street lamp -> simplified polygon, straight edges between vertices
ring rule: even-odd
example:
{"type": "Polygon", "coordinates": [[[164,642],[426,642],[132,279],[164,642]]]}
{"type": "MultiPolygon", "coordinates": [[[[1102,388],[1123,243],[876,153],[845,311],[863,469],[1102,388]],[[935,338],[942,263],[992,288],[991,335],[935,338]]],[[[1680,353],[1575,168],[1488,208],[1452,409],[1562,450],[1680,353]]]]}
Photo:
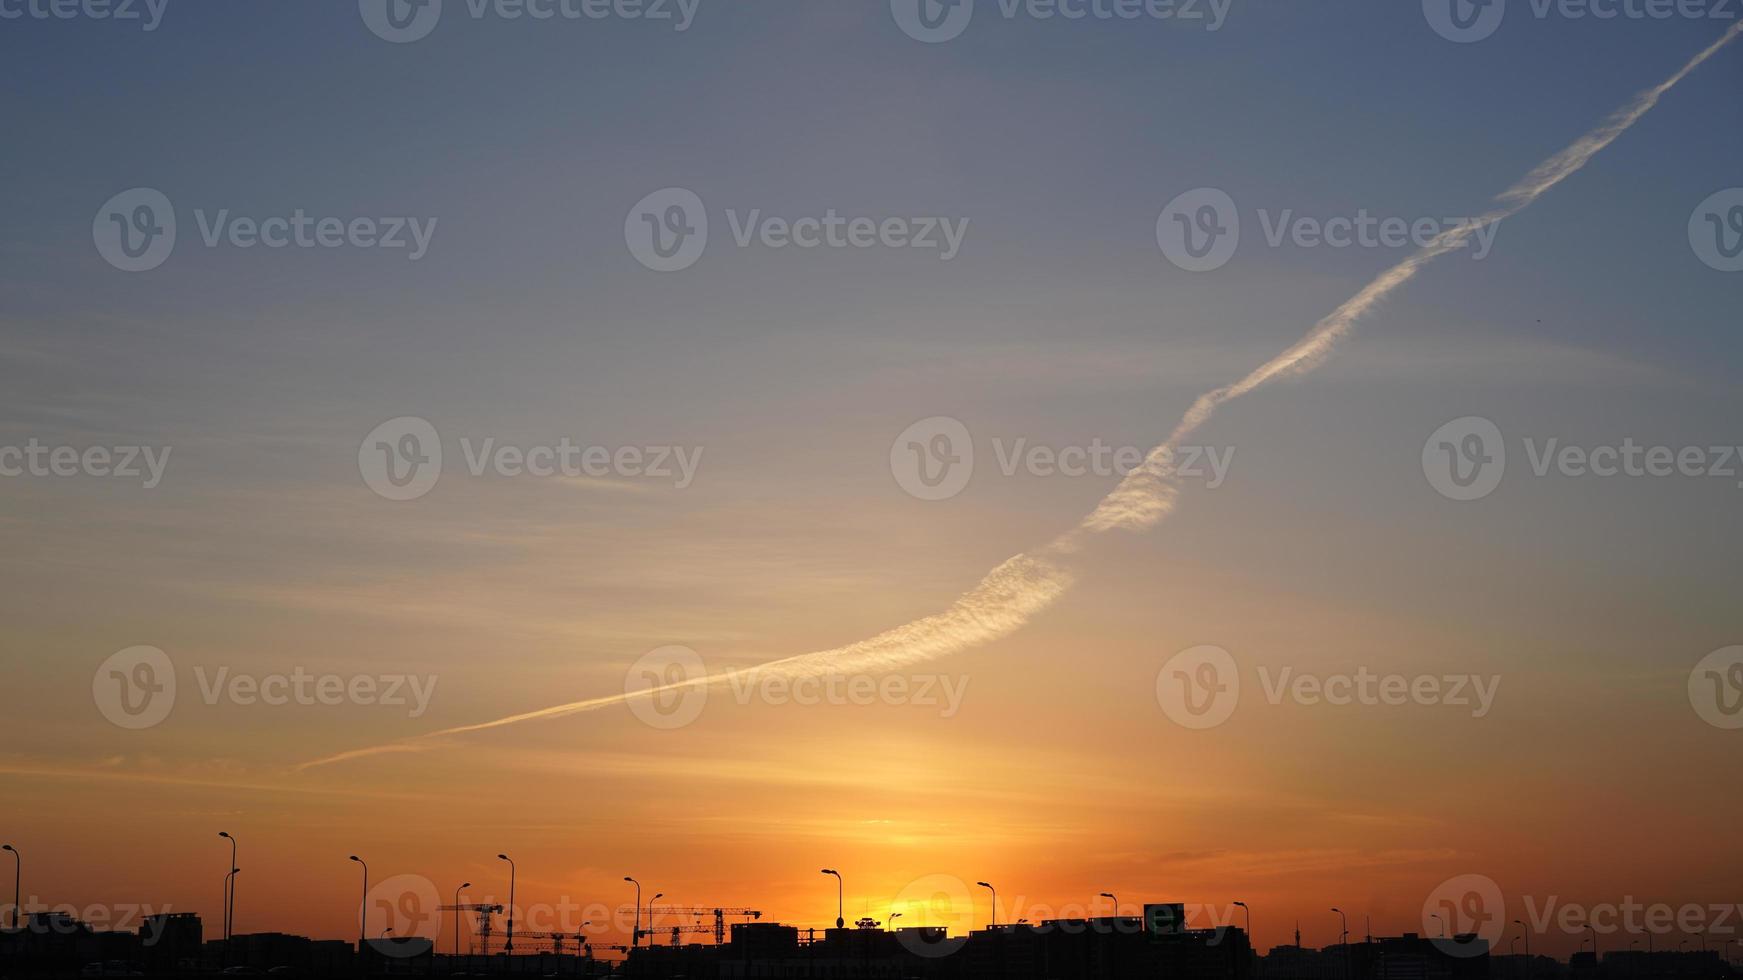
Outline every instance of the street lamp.
{"type": "Polygon", "coordinates": [[[1446,938],[1446,921],[1441,915],[1431,913],[1429,917],[1440,921],[1440,938],[1446,938]]]}
{"type": "Polygon", "coordinates": [[[896,929],[894,922],[895,919],[902,916],[903,912],[891,912],[887,918],[887,924],[889,928],[889,931],[894,932],[896,929]]]}
{"type": "Polygon", "coordinates": [[[360,915],[358,949],[360,956],[363,951],[365,943],[365,926],[367,914],[368,890],[368,874],[367,863],[355,855],[350,855],[349,860],[361,864],[363,873],[363,882],[362,901],[360,905],[360,915]]]}
{"type": "Polygon", "coordinates": [[[991,903],[989,917],[989,929],[996,928],[996,915],[997,911],[996,902],[996,889],[989,883],[985,881],[978,881],[977,885],[988,889],[991,894],[991,903]]]}
{"type": "Polygon", "coordinates": [[[20,900],[21,858],[18,851],[9,843],[0,845],[0,849],[13,853],[15,860],[15,892],[12,913],[12,927],[15,931],[19,928],[20,900]]]}
{"type": "Polygon", "coordinates": [[[511,885],[508,911],[507,934],[504,955],[512,954],[513,946],[514,905],[515,885],[515,863],[505,854],[499,854],[498,858],[511,864],[511,885]]]}
{"type": "Polygon", "coordinates": [[[832,869],[821,869],[821,874],[836,876],[838,883],[838,916],[836,922],[836,929],[844,928],[844,883],[839,871],[832,869]]]}
{"type": "MultiPolygon", "coordinates": [[[[234,902],[234,890],[235,884],[231,876],[227,874],[224,908],[224,937],[227,942],[232,937],[234,902]]],[[[231,869],[236,869],[237,851],[237,841],[229,832],[219,831],[218,836],[230,841],[232,849],[231,869]]]]}
{"type": "Polygon", "coordinates": [[[1520,925],[1522,929],[1522,935],[1525,941],[1525,954],[1529,963],[1530,955],[1529,930],[1521,919],[1514,919],[1514,923],[1520,925]]]}
{"type": "Polygon", "coordinates": [[[1099,897],[1105,897],[1111,899],[1113,906],[1113,916],[1116,921],[1116,926],[1119,913],[1119,904],[1116,896],[1110,892],[1102,892],[1099,897]]]}
{"type": "Polygon", "coordinates": [[[1597,962],[1599,953],[1598,936],[1594,926],[1589,924],[1588,927],[1592,934],[1593,949],[1594,957],[1594,962],[1597,962]]]}
{"type": "Polygon", "coordinates": [[[623,881],[634,884],[636,888],[635,921],[632,930],[632,949],[639,945],[640,927],[641,883],[632,877],[624,876],[623,881]]]}
{"type": "Polygon", "coordinates": [[[460,902],[460,895],[462,890],[471,886],[471,882],[464,882],[456,888],[454,906],[455,935],[454,940],[454,955],[459,956],[461,927],[460,902]]]}
{"type": "Polygon", "coordinates": [[[657,938],[658,934],[654,928],[654,922],[656,903],[663,897],[663,893],[657,893],[649,899],[648,910],[649,908],[649,916],[646,931],[649,937],[649,941],[650,947],[657,945],[657,938]]]}
{"type": "Polygon", "coordinates": [[[1350,953],[1347,936],[1347,918],[1341,909],[1335,907],[1330,910],[1336,912],[1340,915],[1341,928],[1340,942],[1343,947],[1344,956],[1346,961],[1346,977],[1350,976],[1351,972],[1350,953]]]}
{"type": "MultiPolygon", "coordinates": [[[[224,881],[224,892],[227,901],[229,895],[233,892],[235,876],[239,873],[239,868],[232,866],[230,870],[226,875],[224,881]]],[[[225,923],[225,939],[221,959],[228,964],[230,958],[229,923],[225,923]]]]}
{"type": "Polygon", "coordinates": [[[1251,915],[1250,908],[1245,902],[1237,901],[1232,905],[1242,908],[1245,914],[1246,932],[1250,948],[1257,948],[1252,946],[1253,943],[1251,925],[1251,915]]]}

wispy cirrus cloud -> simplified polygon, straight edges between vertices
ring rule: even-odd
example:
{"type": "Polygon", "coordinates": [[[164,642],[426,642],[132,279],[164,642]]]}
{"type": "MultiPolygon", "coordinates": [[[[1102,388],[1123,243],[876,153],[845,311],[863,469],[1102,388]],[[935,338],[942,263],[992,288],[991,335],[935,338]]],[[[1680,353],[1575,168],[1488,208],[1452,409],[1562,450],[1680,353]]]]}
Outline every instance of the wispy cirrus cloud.
{"type": "Polygon", "coordinates": [[[1386,270],[1316,324],[1300,340],[1237,381],[1201,395],[1167,437],[1079,523],[1041,548],[1006,559],[944,610],[855,643],[632,692],[575,701],[315,759],[296,767],[300,770],[412,747],[430,747],[439,739],[591,711],[662,692],[723,683],[749,675],[806,676],[893,670],[975,648],[1013,633],[1067,592],[1076,579],[1070,564],[1090,538],[1114,530],[1144,530],[1172,514],[1180,491],[1170,463],[1182,441],[1203,426],[1221,405],[1275,382],[1304,375],[1320,365],[1357,325],[1436,258],[1463,247],[1482,230],[1525,210],[1545,193],[1579,171],[1652,109],[1667,92],[1743,33],[1742,23],[1732,27],[1665,80],[1637,95],[1598,126],[1546,160],[1496,198],[1492,207],[1473,221],[1450,228],[1421,249],[1386,270]]]}

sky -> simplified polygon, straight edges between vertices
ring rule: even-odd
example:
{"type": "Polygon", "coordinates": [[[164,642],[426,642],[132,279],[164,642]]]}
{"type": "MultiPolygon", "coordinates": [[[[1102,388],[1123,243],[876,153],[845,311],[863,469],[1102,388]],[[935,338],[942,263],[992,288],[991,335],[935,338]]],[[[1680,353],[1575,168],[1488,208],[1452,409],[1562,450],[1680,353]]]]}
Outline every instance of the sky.
{"type": "MultiPolygon", "coordinates": [[[[155,22],[105,19],[1,2],[7,220],[0,224],[0,589],[10,627],[0,640],[0,836],[21,852],[25,902],[118,919],[144,908],[198,911],[215,934],[230,831],[238,840],[237,930],[356,935],[362,858],[370,863],[371,921],[454,939],[430,902],[506,900],[509,853],[523,919],[568,932],[635,899],[626,874],[683,906],[747,906],[800,926],[832,924],[840,869],[847,917],[984,925],[992,881],[1001,920],[1071,914],[1091,902],[1192,902],[1207,925],[1252,920],[1257,945],[1336,940],[1335,906],[1371,918],[1375,935],[1424,930],[1441,899],[1486,894],[1482,930],[1525,918],[1533,951],[1567,955],[1588,935],[1545,909],[1696,908],[1719,940],[1735,934],[1743,854],[1735,835],[1743,631],[1736,614],[1740,434],[1740,272],[1724,253],[1743,233],[1743,45],[1718,50],[1578,172],[1394,291],[1314,370],[1230,401],[1188,438],[1166,520],[1074,543],[1044,603],[948,655],[791,687],[771,672],[482,731],[420,736],[851,644],[944,611],[1003,562],[1057,540],[1121,483],[1117,469],[1066,474],[1028,449],[1148,452],[1205,392],[1240,380],[1415,250],[1408,242],[1331,247],[1313,229],[1341,216],[1452,228],[1734,28],[1737,15],[1603,18],[1512,0],[1490,35],[1458,41],[1437,30],[1433,4],[1241,2],[1204,17],[1056,18],[980,0],[959,36],[916,38],[901,2],[700,2],[687,24],[623,16],[532,19],[449,0],[426,35],[408,39],[361,4],[169,2],[155,22]],[[1699,451],[1709,473],[1603,477],[1558,453],[1630,446],[1699,451]],[[1200,189],[1220,190],[1241,230],[1233,255],[1184,255],[1170,234],[1203,229],[1200,189]],[[799,220],[876,221],[867,246],[775,247],[799,220]],[[1507,456],[1494,486],[1447,480],[1447,452],[1467,463],[1484,419],[1507,456]],[[142,188],[176,224],[173,250],[133,257],[142,188]],[[312,246],[248,247],[251,223],[300,214],[312,246]],[[434,485],[397,482],[406,435],[443,455],[434,485]],[[703,214],[709,229],[701,255],[659,256],[656,241],[703,214]],[[1421,696],[1325,700],[1362,677],[1394,677],[1421,696]],[[575,446],[572,472],[535,475],[512,453],[575,446]],[[70,476],[22,465],[31,446],[79,454],[70,476]],[[345,693],[263,704],[276,678],[345,693]],[[132,681],[174,679],[139,715],[132,681]],[[1206,667],[1231,695],[1196,712],[1206,667]],[[950,457],[960,485],[924,479],[950,457]]],[[[1604,949],[1641,936],[1599,925],[1604,949]]]]}

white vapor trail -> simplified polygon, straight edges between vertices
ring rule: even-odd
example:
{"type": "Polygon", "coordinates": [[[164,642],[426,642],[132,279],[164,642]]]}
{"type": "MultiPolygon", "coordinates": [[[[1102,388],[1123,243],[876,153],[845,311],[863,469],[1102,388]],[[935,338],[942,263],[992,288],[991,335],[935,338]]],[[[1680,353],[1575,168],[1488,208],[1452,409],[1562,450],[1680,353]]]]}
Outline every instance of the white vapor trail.
{"type": "Polygon", "coordinates": [[[1318,323],[1299,341],[1240,380],[1200,396],[1171,433],[1076,526],[1040,548],[1005,560],[945,610],[852,644],[631,692],[577,701],[328,756],[298,765],[297,771],[370,755],[427,749],[435,739],[586,712],[658,693],[719,684],[731,679],[767,675],[790,677],[893,670],[970,649],[1013,633],[1069,589],[1075,578],[1065,564],[1089,536],[1115,529],[1137,530],[1151,527],[1172,512],[1179,489],[1170,465],[1180,441],[1203,425],[1220,405],[1280,379],[1303,375],[1320,364],[1361,319],[1437,257],[1464,246],[1479,230],[1516,214],[1580,169],[1652,109],[1663,95],[1743,32],[1740,21],[1666,80],[1636,96],[1596,128],[1541,164],[1498,198],[1484,215],[1451,229],[1383,273],[1318,323]]]}

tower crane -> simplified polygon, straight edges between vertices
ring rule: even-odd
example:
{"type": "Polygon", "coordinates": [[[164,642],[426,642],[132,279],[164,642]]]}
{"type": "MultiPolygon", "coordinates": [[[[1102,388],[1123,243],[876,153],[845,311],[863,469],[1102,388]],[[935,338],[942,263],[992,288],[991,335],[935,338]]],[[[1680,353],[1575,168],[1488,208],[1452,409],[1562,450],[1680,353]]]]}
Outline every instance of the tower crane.
{"type": "Polygon", "coordinates": [[[477,921],[475,928],[475,935],[477,939],[476,952],[488,953],[493,928],[491,916],[503,913],[504,906],[497,904],[464,903],[455,905],[439,905],[438,911],[469,912],[475,914],[477,921]]]}
{"type": "MultiPolygon", "coordinates": [[[[641,911],[649,917],[647,921],[652,923],[655,915],[701,916],[712,915],[714,941],[717,945],[725,943],[725,920],[727,916],[742,917],[753,920],[760,919],[762,911],[744,907],[652,906],[648,906],[641,911]]],[[[700,925],[675,927],[673,934],[675,943],[678,930],[686,932],[707,932],[707,928],[700,925]]]]}

